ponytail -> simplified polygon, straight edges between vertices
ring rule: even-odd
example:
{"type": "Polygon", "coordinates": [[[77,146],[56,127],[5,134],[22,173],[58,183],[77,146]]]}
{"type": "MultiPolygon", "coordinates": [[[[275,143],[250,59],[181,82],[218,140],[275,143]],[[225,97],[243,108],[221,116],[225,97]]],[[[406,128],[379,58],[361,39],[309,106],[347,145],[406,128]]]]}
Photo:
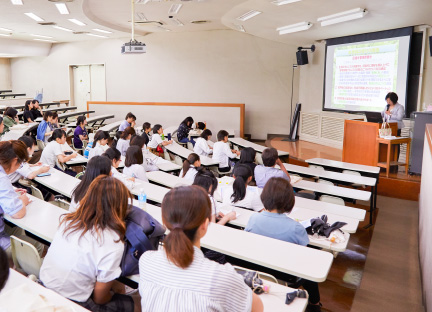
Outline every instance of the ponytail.
{"type": "Polygon", "coordinates": [[[200,156],[195,153],[191,153],[188,157],[183,163],[183,168],[182,166],[183,173],[182,178],[184,177],[190,168],[195,162],[200,160],[200,156]]]}
{"type": "Polygon", "coordinates": [[[106,131],[100,130],[98,131],[97,131],[96,135],[95,135],[93,143],[92,148],[95,148],[96,144],[99,140],[105,139],[109,139],[109,133],[106,131]]]}
{"type": "Polygon", "coordinates": [[[101,155],[106,157],[112,161],[113,160],[117,160],[115,161],[121,160],[121,152],[116,149],[117,148],[110,147],[101,155]]]}
{"type": "Polygon", "coordinates": [[[60,129],[55,129],[53,132],[52,136],[48,139],[48,142],[55,141],[57,139],[61,139],[64,135],[66,138],[66,132],[64,130],[60,129]]]}
{"type": "Polygon", "coordinates": [[[168,260],[178,267],[184,269],[190,266],[194,258],[194,245],[197,229],[208,220],[210,220],[211,214],[211,205],[209,197],[202,187],[194,186],[182,186],[170,190],[165,196],[161,205],[162,213],[162,220],[170,232],[164,240],[164,247],[168,260]]]}
{"type": "Polygon", "coordinates": [[[238,164],[234,167],[233,174],[234,177],[235,175],[235,180],[233,184],[233,193],[231,196],[232,202],[235,203],[239,201],[244,199],[246,195],[246,183],[250,176],[251,178],[252,176],[252,171],[250,167],[246,165],[238,164]]]}

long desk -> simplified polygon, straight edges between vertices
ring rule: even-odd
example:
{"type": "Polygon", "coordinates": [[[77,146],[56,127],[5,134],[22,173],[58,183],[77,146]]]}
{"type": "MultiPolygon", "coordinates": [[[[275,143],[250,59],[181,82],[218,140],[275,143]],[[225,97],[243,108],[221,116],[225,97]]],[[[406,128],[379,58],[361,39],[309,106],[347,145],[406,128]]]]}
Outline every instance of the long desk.
{"type": "MultiPolygon", "coordinates": [[[[86,119],[87,121],[87,126],[92,127],[96,126],[98,122],[100,122],[99,126],[102,125],[105,120],[108,119],[114,118],[115,116],[111,114],[108,114],[104,115],[94,116],[86,119]]],[[[76,124],[74,123],[70,123],[65,126],[67,127],[72,127],[72,128],[76,127],[76,124]]]]}
{"type": "MultiPolygon", "coordinates": [[[[180,171],[182,167],[170,161],[164,159],[153,154],[149,152],[147,153],[143,153],[143,157],[146,159],[150,160],[153,164],[157,166],[159,170],[166,172],[180,171]]],[[[122,160],[119,166],[120,169],[124,168],[124,166],[125,156],[121,156],[121,160],[122,160]]]]}
{"type": "Polygon", "coordinates": [[[116,130],[117,130],[123,121],[122,119],[121,121],[117,121],[106,125],[98,129],[101,130],[110,132],[116,130]]]}
{"type": "Polygon", "coordinates": [[[15,289],[21,290],[22,289],[28,289],[33,295],[38,295],[51,304],[55,305],[57,308],[62,307],[67,309],[67,311],[72,311],[83,312],[88,310],[73,302],[63,297],[57,293],[40,285],[14,270],[10,268],[9,273],[9,277],[6,283],[4,289],[0,293],[0,310],[3,310],[7,304],[8,307],[13,307],[18,310],[19,309],[24,309],[22,311],[30,311],[26,308],[35,308],[28,306],[30,298],[26,298],[25,296],[21,296],[22,302],[16,302],[13,304],[8,304],[7,297],[8,294],[15,289]]]}
{"type": "Polygon", "coordinates": [[[0,96],[0,98],[6,99],[4,98],[8,97],[12,97],[14,98],[18,96],[26,96],[26,94],[24,93],[1,93],[0,96]]]}
{"type": "Polygon", "coordinates": [[[89,110],[85,110],[87,111],[82,111],[74,112],[64,113],[59,115],[59,122],[66,123],[68,119],[68,118],[77,116],[81,116],[87,114],[93,113],[96,111],[89,110]]]}
{"type": "Polygon", "coordinates": [[[153,171],[151,172],[147,172],[146,174],[148,179],[152,182],[169,188],[173,188],[177,186],[191,185],[192,183],[189,181],[180,177],[160,171],[153,171]]]}
{"type": "Polygon", "coordinates": [[[49,108],[52,105],[58,105],[58,106],[62,104],[63,103],[57,102],[48,102],[44,103],[39,103],[40,108],[41,107],[45,107],[49,108]]]}
{"type": "Polygon", "coordinates": [[[16,140],[22,136],[27,134],[29,132],[37,128],[39,124],[37,123],[27,123],[23,124],[16,125],[10,128],[10,129],[11,130],[4,134],[4,135],[1,139],[1,141],[14,140],[16,140]]]}
{"type": "Polygon", "coordinates": [[[21,110],[25,108],[25,104],[13,104],[11,105],[4,105],[0,106],[0,112],[2,113],[7,109],[5,108],[11,107],[16,109],[17,110],[21,110]]]}
{"type": "MultiPolygon", "coordinates": [[[[249,141],[242,138],[229,138],[229,140],[232,144],[245,148],[245,147],[249,147],[253,148],[256,152],[262,153],[267,147],[249,141]]],[[[278,150],[278,155],[279,157],[284,156],[289,156],[289,153],[287,152],[282,151],[278,150]]]]}
{"type": "Polygon", "coordinates": [[[165,128],[167,129],[163,129],[163,132],[166,137],[169,133],[170,134],[172,135],[176,130],[177,132],[178,126],[177,127],[175,126],[171,126],[169,127],[165,128]]]}
{"type": "Polygon", "coordinates": [[[13,91],[11,90],[0,90],[0,94],[3,93],[10,93],[13,91]]]}
{"type": "MultiPolygon", "coordinates": [[[[67,111],[71,110],[75,110],[78,108],[76,107],[52,107],[54,108],[50,108],[42,109],[43,114],[44,113],[49,111],[54,112],[61,112],[65,113],[67,111]]],[[[25,111],[20,111],[22,112],[18,112],[17,115],[18,116],[20,117],[23,116],[24,112],[25,111]]]]}
{"type": "MultiPolygon", "coordinates": [[[[65,196],[71,199],[72,192],[80,182],[80,180],[65,173],[53,168],[49,169],[50,176],[38,177],[34,177],[34,181],[57,193],[65,196]]],[[[32,167],[37,171],[38,167],[32,167]]]]}
{"type": "MultiPolygon", "coordinates": [[[[183,159],[187,159],[190,154],[194,152],[184,147],[173,141],[171,144],[165,146],[166,149],[170,152],[178,156],[183,159]]],[[[201,165],[204,166],[215,166],[219,164],[219,162],[208,157],[204,156],[200,156],[201,165]]]]}
{"type": "MultiPolygon", "coordinates": [[[[67,166],[71,166],[86,165],[88,162],[88,158],[87,158],[80,154],[76,154],[78,155],[74,158],[73,158],[67,162],[66,163],[67,166]]],[[[74,150],[66,143],[62,145],[62,150],[63,152],[67,151],[71,151],[74,152],[74,150]]]]}

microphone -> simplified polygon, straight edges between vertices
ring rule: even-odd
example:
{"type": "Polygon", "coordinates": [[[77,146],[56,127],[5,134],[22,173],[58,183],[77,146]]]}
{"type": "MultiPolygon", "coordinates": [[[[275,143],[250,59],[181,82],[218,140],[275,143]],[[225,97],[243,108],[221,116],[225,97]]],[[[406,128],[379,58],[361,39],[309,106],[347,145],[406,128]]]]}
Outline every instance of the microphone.
{"type": "Polygon", "coordinates": [[[387,104],[386,109],[388,112],[389,110],[389,108],[390,104],[387,104]]]}

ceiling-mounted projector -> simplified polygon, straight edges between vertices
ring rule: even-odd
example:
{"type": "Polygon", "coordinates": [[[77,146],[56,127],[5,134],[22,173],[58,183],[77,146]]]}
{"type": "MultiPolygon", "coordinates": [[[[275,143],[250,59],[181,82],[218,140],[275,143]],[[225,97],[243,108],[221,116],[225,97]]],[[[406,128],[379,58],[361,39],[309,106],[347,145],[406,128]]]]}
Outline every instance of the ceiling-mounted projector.
{"type": "Polygon", "coordinates": [[[124,44],[121,48],[121,52],[122,54],[135,53],[146,53],[146,45],[143,43],[136,40],[131,40],[131,41],[124,44]]]}

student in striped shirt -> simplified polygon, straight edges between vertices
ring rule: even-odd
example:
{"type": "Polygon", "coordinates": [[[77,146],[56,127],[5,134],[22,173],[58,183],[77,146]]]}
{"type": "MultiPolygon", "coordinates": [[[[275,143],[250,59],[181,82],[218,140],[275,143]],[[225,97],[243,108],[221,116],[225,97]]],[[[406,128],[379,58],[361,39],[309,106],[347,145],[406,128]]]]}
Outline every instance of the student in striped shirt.
{"type": "Polygon", "coordinates": [[[164,242],[164,248],[157,251],[147,251],[141,257],[139,263],[140,278],[139,289],[141,296],[142,311],[175,311],[179,312],[186,311],[263,311],[263,305],[261,300],[244,282],[242,276],[238,274],[230,264],[221,265],[204,257],[203,253],[200,249],[200,240],[206,234],[211,215],[211,206],[209,197],[205,190],[197,186],[183,186],[171,190],[166,194],[162,203],[162,219],[164,224],[170,231],[164,242]]]}

